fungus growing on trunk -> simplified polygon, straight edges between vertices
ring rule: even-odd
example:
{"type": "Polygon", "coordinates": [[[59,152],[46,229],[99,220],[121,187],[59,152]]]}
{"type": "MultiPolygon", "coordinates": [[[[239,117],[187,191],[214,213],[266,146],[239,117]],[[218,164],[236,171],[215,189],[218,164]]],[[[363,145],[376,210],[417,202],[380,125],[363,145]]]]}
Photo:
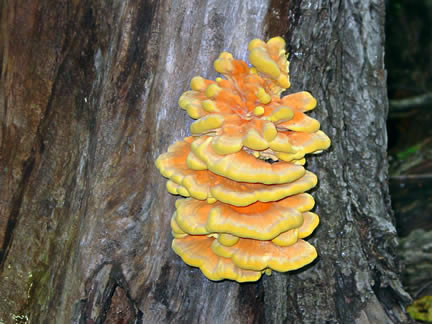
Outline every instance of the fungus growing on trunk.
{"type": "Polygon", "coordinates": [[[188,198],[176,201],[176,211],[171,220],[174,251],[189,265],[200,268],[206,277],[212,280],[228,279],[243,282],[258,280],[263,273],[270,274],[272,270],[283,272],[298,269],[313,261],[317,255],[315,248],[302,239],[310,235],[320,222],[318,216],[310,211],[314,205],[314,198],[305,192],[317,184],[316,175],[304,169],[305,154],[318,153],[330,146],[330,139],[321,131],[319,122],[304,113],[316,107],[316,100],[307,92],[303,91],[280,98],[281,93],[289,87],[289,63],[286,58],[284,39],[275,36],[266,43],[256,38],[249,43],[249,60],[253,67],[225,52],[221,53],[214,63],[215,70],[224,76],[212,81],[196,76],[191,81],[191,90],[183,93],[179,99],[179,104],[195,121],[190,128],[192,136],[170,146],[167,153],[160,155],[156,161],[156,166],[164,177],[168,178],[167,189],[170,193],[188,198]]]}

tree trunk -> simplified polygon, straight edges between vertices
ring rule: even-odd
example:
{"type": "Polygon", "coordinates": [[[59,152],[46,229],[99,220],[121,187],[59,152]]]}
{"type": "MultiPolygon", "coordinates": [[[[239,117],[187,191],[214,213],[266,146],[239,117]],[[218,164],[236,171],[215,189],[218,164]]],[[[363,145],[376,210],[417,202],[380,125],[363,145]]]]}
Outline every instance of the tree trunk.
{"type": "Polygon", "coordinates": [[[386,74],[383,64],[384,22],[384,0],[360,0],[320,1],[311,0],[185,1],[87,1],[7,0],[0,3],[1,21],[0,46],[1,79],[0,92],[1,135],[0,186],[0,323],[317,323],[401,323],[407,321],[403,306],[410,298],[401,287],[395,253],[397,238],[391,214],[387,177],[385,117],[387,113],[386,74]],[[276,273],[255,283],[210,282],[196,269],[186,265],[171,250],[171,232],[169,224],[176,198],[166,193],[165,182],[154,165],[154,159],[171,144],[188,134],[189,117],[176,105],[179,95],[189,87],[189,81],[195,74],[214,79],[213,61],[222,50],[231,51],[236,58],[246,59],[248,40],[276,36],[286,38],[291,64],[291,91],[309,90],[319,103],[312,116],[321,121],[322,129],[332,138],[332,147],[325,153],[309,158],[307,168],[317,174],[320,184],[313,192],[322,223],[309,240],[318,249],[319,259],[307,267],[290,273],[276,273]]]}

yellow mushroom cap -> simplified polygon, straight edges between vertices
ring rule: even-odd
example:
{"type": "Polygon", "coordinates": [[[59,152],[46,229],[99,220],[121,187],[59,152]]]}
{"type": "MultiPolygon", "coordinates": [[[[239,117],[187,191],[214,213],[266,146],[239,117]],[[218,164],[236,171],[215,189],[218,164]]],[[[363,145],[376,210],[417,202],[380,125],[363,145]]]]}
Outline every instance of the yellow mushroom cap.
{"type": "Polygon", "coordinates": [[[258,88],[256,95],[261,104],[267,104],[272,101],[270,100],[272,99],[270,95],[262,88],[258,88]]]}
{"type": "Polygon", "coordinates": [[[192,134],[199,134],[206,133],[210,130],[212,130],[218,128],[223,124],[224,120],[223,116],[222,116],[218,114],[212,114],[204,117],[192,123],[190,129],[192,134]]]}
{"type": "Polygon", "coordinates": [[[218,95],[218,94],[222,89],[216,84],[212,84],[208,86],[205,92],[205,93],[208,98],[212,98],[218,95]]]}
{"type": "Polygon", "coordinates": [[[312,173],[307,171],[304,175],[295,181],[284,184],[278,184],[270,186],[265,184],[255,183],[238,182],[215,174],[207,170],[197,171],[190,169],[189,164],[193,164],[192,167],[203,170],[195,166],[195,162],[191,162],[190,156],[190,144],[195,138],[189,137],[183,141],[176,143],[170,146],[168,152],[163,154],[157,159],[156,164],[162,175],[170,179],[167,183],[168,192],[175,194],[180,194],[187,197],[190,196],[196,199],[205,200],[211,196],[222,202],[237,206],[246,206],[258,201],[263,202],[277,201],[286,197],[304,192],[314,187],[317,183],[317,177],[312,173]]]}
{"type": "Polygon", "coordinates": [[[286,58],[285,45],[285,41],[280,37],[274,37],[266,43],[259,40],[253,40],[250,42],[248,47],[249,51],[249,60],[256,70],[275,82],[271,86],[273,94],[280,94],[285,89],[290,87],[288,72],[289,72],[289,63],[286,58]]]}
{"type": "Polygon", "coordinates": [[[254,39],[250,41],[248,45],[248,50],[251,51],[255,48],[261,47],[265,47],[266,45],[267,44],[263,41],[259,39],[254,39]]]}
{"type": "Polygon", "coordinates": [[[321,151],[328,148],[330,145],[330,140],[326,134],[321,131],[317,131],[313,133],[287,132],[279,132],[276,141],[287,142],[289,143],[289,151],[282,150],[284,149],[279,150],[270,142],[270,147],[274,150],[274,154],[280,159],[287,162],[291,162],[294,160],[298,160],[303,158],[307,154],[321,151]]]}
{"type": "Polygon", "coordinates": [[[212,242],[211,249],[216,255],[227,258],[230,258],[235,265],[243,269],[255,271],[260,271],[268,268],[282,272],[290,271],[298,269],[312,262],[317,256],[315,248],[304,240],[298,240],[295,244],[288,246],[279,246],[269,241],[262,241],[250,239],[240,239],[237,243],[230,247],[225,246],[221,244],[216,240],[212,242]]]}
{"type": "Polygon", "coordinates": [[[227,233],[244,238],[250,238],[258,240],[271,240],[281,233],[293,228],[301,227],[303,220],[302,214],[296,209],[303,207],[290,204],[290,197],[280,201],[269,203],[262,203],[258,202],[245,207],[236,207],[220,203],[211,210],[207,222],[207,228],[212,232],[227,233]]]}
{"type": "Polygon", "coordinates": [[[274,110],[268,118],[270,120],[275,123],[277,122],[286,121],[292,119],[293,115],[294,115],[293,111],[289,107],[283,106],[280,107],[274,110]]]}
{"type": "Polygon", "coordinates": [[[271,240],[282,233],[294,228],[300,228],[304,223],[304,219],[302,211],[310,210],[314,204],[314,199],[309,195],[301,194],[296,196],[292,196],[275,202],[263,203],[259,202],[243,207],[238,207],[218,202],[209,205],[207,202],[194,199],[182,199],[177,201],[177,210],[174,216],[176,223],[183,232],[193,235],[205,235],[213,233],[225,233],[244,238],[250,238],[260,240],[271,240]]]}
{"type": "Polygon", "coordinates": [[[310,235],[315,229],[318,226],[319,222],[319,218],[317,214],[310,212],[306,212],[302,214],[304,219],[304,221],[302,225],[299,229],[299,235],[298,233],[299,238],[304,238],[310,235]]]}
{"type": "Polygon", "coordinates": [[[258,47],[251,50],[249,56],[249,60],[254,67],[259,71],[268,75],[275,79],[279,78],[281,72],[275,61],[263,50],[259,47],[258,47]]]}
{"type": "Polygon", "coordinates": [[[215,238],[204,236],[188,236],[183,238],[174,239],[172,245],[173,251],[182,258],[184,262],[191,266],[199,268],[208,279],[216,281],[227,279],[243,282],[257,281],[261,276],[261,271],[252,271],[243,269],[237,266],[229,259],[215,255],[211,249],[211,245],[215,240],[215,238]]]}
{"type": "Polygon", "coordinates": [[[285,232],[281,234],[273,239],[272,238],[272,242],[276,245],[284,247],[292,245],[296,243],[299,237],[298,233],[300,229],[296,228],[285,232]]]}
{"type": "Polygon", "coordinates": [[[212,138],[201,137],[195,140],[191,146],[191,151],[207,165],[208,169],[214,173],[228,178],[237,181],[254,183],[277,184],[291,182],[299,178],[304,175],[305,171],[303,167],[294,164],[282,162],[274,164],[270,164],[255,158],[244,151],[240,151],[229,155],[220,155],[214,152],[210,145],[212,138]]]}
{"type": "Polygon", "coordinates": [[[207,83],[205,79],[199,76],[196,76],[191,79],[190,86],[193,90],[198,91],[203,91],[206,89],[207,85],[206,83],[207,83]]]}
{"type": "Polygon", "coordinates": [[[215,61],[213,65],[215,70],[216,71],[222,74],[230,74],[233,70],[233,59],[232,54],[231,54],[227,52],[222,52],[219,56],[215,61]]]}
{"type": "Polygon", "coordinates": [[[298,228],[292,229],[285,232],[276,237],[272,241],[273,243],[280,246],[289,246],[297,242],[298,238],[304,238],[310,235],[313,231],[319,224],[319,217],[314,213],[310,212],[302,213],[303,220],[303,224],[298,228]]]}
{"type": "Polygon", "coordinates": [[[312,133],[318,131],[320,127],[320,123],[316,120],[308,116],[301,112],[296,111],[291,119],[277,124],[277,128],[282,131],[285,130],[289,130],[293,131],[300,132],[312,133]]]}
{"type": "Polygon", "coordinates": [[[297,111],[303,112],[311,110],[315,108],[317,103],[315,98],[308,92],[304,91],[303,91],[295,93],[286,95],[281,100],[281,104],[284,106],[290,107],[292,110],[297,111]]]}
{"type": "Polygon", "coordinates": [[[253,111],[254,115],[259,116],[263,115],[265,111],[264,107],[260,106],[256,106],[258,107],[255,107],[253,111]]]}
{"type": "Polygon", "coordinates": [[[285,184],[273,185],[271,186],[263,184],[253,184],[237,183],[233,181],[222,181],[211,187],[210,190],[211,195],[219,201],[237,206],[246,206],[257,201],[264,202],[276,201],[284,198],[285,197],[301,193],[314,187],[318,181],[316,177],[312,172],[307,172],[304,176],[293,182],[285,184]]]}
{"type": "Polygon", "coordinates": [[[224,233],[218,235],[217,239],[219,242],[220,243],[226,246],[231,246],[237,243],[239,239],[239,237],[230,234],[224,233]]]}
{"type": "Polygon", "coordinates": [[[187,235],[178,225],[175,219],[175,214],[171,219],[171,225],[172,233],[175,238],[182,238],[187,236],[187,235]]]}

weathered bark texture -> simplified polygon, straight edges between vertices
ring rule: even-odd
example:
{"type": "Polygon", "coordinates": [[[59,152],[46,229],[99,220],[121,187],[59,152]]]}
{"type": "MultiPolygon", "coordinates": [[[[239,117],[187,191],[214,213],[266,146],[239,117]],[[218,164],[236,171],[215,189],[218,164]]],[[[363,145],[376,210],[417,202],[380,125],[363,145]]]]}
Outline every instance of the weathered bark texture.
{"type": "Polygon", "coordinates": [[[387,181],[385,117],[387,113],[383,44],[384,0],[206,1],[193,0],[159,1],[8,0],[0,2],[1,18],[0,49],[1,75],[0,98],[1,133],[0,188],[0,320],[4,322],[59,323],[399,323],[407,321],[401,305],[409,299],[400,285],[395,257],[396,233],[391,217],[387,181]],[[328,152],[309,159],[308,167],[320,177],[320,186],[313,191],[321,224],[310,240],[319,252],[320,258],[305,269],[286,274],[275,274],[256,283],[210,282],[196,269],[188,267],[171,250],[170,219],[176,199],[165,192],[165,182],[154,166],[154,159],[172,143],[188,134],[189,119],[176,103],[192,76],[199,74],[213,79],[212,62],[223,49],[244,60],[248,41],[256,37],[284,35],[290,51],[292,90],[309,90],[320,102],[314,115],[334,142],[328,152]]]}

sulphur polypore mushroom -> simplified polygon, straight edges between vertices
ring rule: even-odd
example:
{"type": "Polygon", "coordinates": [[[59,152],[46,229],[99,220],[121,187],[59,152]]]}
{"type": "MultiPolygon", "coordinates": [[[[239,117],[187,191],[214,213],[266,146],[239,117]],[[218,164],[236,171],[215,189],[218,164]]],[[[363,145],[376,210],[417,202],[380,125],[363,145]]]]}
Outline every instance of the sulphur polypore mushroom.
{"type": "Polygon", "coordinates": [[[167,189],[170,193],[188,198],[176,201],[176,211],[171,220],[171,227],[174,238],[172,245],[174,251],[189,265],[200,268],[206,277],[212,280],[228,279],[243,282],[258,280],[263,273],[270,274],[272,270],[284,272],[300,268],[314,260],[317,255],[315,248],[303,239],[311,234],[319,222],[318,216],[310,211],[314,205],[314,198],[305,192],[317,184],[316,176],[303,168],[306,154],[317,153],[329,147],[331,141],[320,129],[320,122],[304,114],[316,107],[316,100],[307,92],[292,93],[281,98],[281,93],[289,87],[289,63],[286,58],[285,43],[281,37],[275,37],[266,42],[256,39],[248,43],[250,66],[226,52],[221,53],[214,63],[215,70],[223,75],[214,81],[197,76],[191,80],[191,90],[183,93],[179,99],[179,104],[195,121],[190,128],[192,136],[170,146],[167,153],[160,155],[156,161],[156,166],[164,177],[168,178],[167,189]]]}

